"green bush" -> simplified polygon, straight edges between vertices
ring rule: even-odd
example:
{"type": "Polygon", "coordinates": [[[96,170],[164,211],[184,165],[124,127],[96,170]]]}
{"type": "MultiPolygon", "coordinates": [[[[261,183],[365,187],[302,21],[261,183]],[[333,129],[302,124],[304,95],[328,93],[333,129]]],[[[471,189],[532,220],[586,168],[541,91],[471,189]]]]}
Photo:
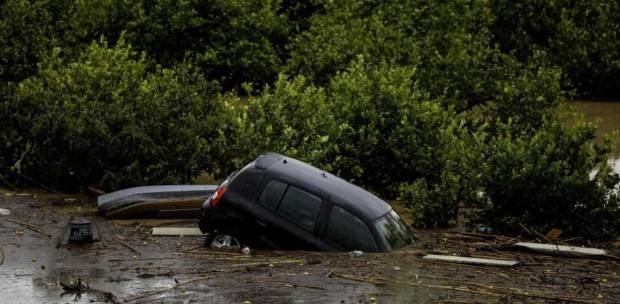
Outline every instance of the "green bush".
{"type": "MultiPolygon", "coordinates": [[[[253,99],[242,117],[237,138],[248,140],[240,143],[238,151],[248,147],[252,151],[241,153],[250,159],[265,151],[275,151],[303,159],[374,191],[392,197],[401,183],[422,179],[432,185],[442,183],[442,174],[456,174],[457,170],[463,169],[457,147],[467,132],[464,121],[453,110],[445,110],[440,103],[430,99],[424,91],[419,89],[413,81],[415,68],[392,68],[387,65],[375,67],[366,64],[363,59],[358,59],[346,71],[335,76],[327,87],[319,88],[307,83],[303,77],[289,79],[281,77],[272,89],[268,89],[259,97],[253,99]]],[[[467,190],[459,188],[459,195],[467,190]]]]}
{"type": "Polygon", "coordinates": [[[9,0],[0,4],[0,88],[11,82],[16,83],[35,73],[39,62],[51,49],[54,43],[55,33],[63,29],[62,16],[66,9],[67,1],[47,1],[9,0]]]}
{"type": "Polygon", "coordinates": [[[172,69],[148,66],[144,56],[136,53],[121,39],[115,47],[108,47],[105,42],[92,44],[75,62],[62,61],[57,48],[41,68],[38,75],[21,82],[8,106],[13,115],[13,132],[21,137],[6,136],[20,145],[20,157],[14,170],[39,177],[46,183],[69,189],[83,187],[89,183],[99,183],[108,189],[141,184],[188,182],[202,169],[219,175],[217,163],[219,138],[225,136],[218,132],[224,122],[217,118],[218,114],[229,110],[215,98],[217,88],[189,65],[182,64],[172,69]]]}
{"type": "Polygon", "coordinates": [[[520,223],[544,233],[552,228],[558,228],[571,235],[579,235],[599,239],[615,236],[620,230],[620,204],[617,193],[611,192],[620,180],[618,175],[612,173],[606,161],[606,154],[609,150],[609,145],[594,144],[596,125],[583,122],[573,116],[571,126],[566,126],[567,117],[546,117],[540,129],[531,136],[524,136],[514,132],[510,122],[498,125],[498,135],[490,137],[484,151],[485,163],[484,167],[486,204],[482,206],[482,215],[479,220],[492,225],[502,231],[512,231],[520,229],[520,223]]]}
{"type": "Polygon", "coordinates": [[[0,175],[23,174],[65,189],[77,189],[96,182],[109,190],[130,185],[189,182],[202,170],[217,178],[270,150],[305,160],[392,199],[398,194],[412,211],[416,226],[433,227],[453,224],[460,204],[480,207],[480,220],[509,232],[518,222],[543,231],[555,226],[574,234],[604,237],[618,233],[618,197],[610,191],[619,180],[603,166],[606,149],[595,145],[594,127],[556,114],[573,87],[579,96],[616,96],[619,86],[618,3],[614,1],[425,1],[305,1],[273,0],[196,1],[142,0],[45,1],[7,0],[0,5],[0,175]],[[248,106],[242,105],[237,95],[242,90],[251,95],[248,106]],[[597,168],[597,176],[588,177],[597,168]]]}
{"type": "Polygon", "coordinates": [[[620,86],[620,44],[619,40],[620,26],[620,6],[617,0],[558,1],[528,0],[526,1],[490,1],[490,8],[496,17],[490,28],[495,41],[501,48],[503,52],[515,54],[520,60],[526,62],[538,50],[544,50],[549,56],[550,62],[563,70],[566,79],[581,97],[617,97],[620,86]]]}

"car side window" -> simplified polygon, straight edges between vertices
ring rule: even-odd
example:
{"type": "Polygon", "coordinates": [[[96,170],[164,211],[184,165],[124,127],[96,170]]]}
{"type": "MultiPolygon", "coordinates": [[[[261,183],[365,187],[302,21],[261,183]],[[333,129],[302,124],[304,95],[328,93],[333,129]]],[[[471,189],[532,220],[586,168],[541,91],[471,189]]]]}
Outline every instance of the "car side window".
{"type": "Polygon", "coordinates": [[[276,210],[281,199],[286,189],[287,184],[281,182],[276,180],[271,180],[265,187],[262,192],[259,198],[259,203],[269,209],[276,210]]]}
{"type": "Polygon", "coordinates": [[[286,192],[278,210],[278,213],[290,219],[305,228],[311,231],[313,230],[321,207],[321,198],[292,186],[290,186],[286,192]]]}
{"type": "Polygon", "coordinates": [[[325,238],[330,241],[340,246],[346,250],[359,250],[367,252],[376,252],[378,249],[374,238],[368,226],[356,216],[344,209],[338,206],[333,206],[329,216],[325,238]]]}

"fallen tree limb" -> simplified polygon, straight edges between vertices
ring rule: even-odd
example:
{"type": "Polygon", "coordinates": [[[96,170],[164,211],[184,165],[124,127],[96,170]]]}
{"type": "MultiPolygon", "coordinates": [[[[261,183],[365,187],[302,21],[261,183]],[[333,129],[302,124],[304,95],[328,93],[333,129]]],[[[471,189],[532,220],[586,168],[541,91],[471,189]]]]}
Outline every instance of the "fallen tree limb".
{"type": "Polygon", "coordinates": [[[229,252],[211,251],[193,251],[186,250],[182,251],[174,252],[174,254],[183,255],[223,255],[232,256],[247,257],[247,255],[243,255],[243,254],[229,252]]]}
{"type": "Polygon", "coordinates": [[[135,253],[139,255],[141,255],[141,252],[124,242],[115,236],[114,235],[110,235],[113,240],[119,244],[129,249],[135,253]]]}
{"type": "Polygon", "coordinates": [[[181,286],[185,285],[199,281],[210,279],[216,277],[214,276],[208,276],[206,277],[202,277],[193,279],[185,282],[179,283],[175,285],[170,287],[157,290],[145,293],[145,294],[133,296],[125,298],[124,299],[125,302],[135,301],[136,300],[155,295],[171,290],[175,289],[181,286]]]}
{"type": "Polygon", "coordinates": [[[52,236],[51,234],[45,233],[43,228],[32,224],[27,223],[12,219],[5,219],[5,220],[13,223],[18,224],[32,231],[39,233],[48,237],[49,238],[53,237],[52,236]]]}
{"type": "Polygon", "coordinates": [[[7,180],[6,179],[1,173],[0,176],[0,181],[1,181],[10,188],[14,191],[16,191],[18,190],[17,187],[16,187],[11,183],[7,180]]]}
{"type": "Polygon", "coordinates": [[[238,264],[228,265],[228,267],[238,267],[257,266],[266,266],[280,264],[289,264],[300,263],[304,263],[307,261],[303,260],[287,260],[283,261],[274,261],[260,262],[250,263],[238,264]]]}

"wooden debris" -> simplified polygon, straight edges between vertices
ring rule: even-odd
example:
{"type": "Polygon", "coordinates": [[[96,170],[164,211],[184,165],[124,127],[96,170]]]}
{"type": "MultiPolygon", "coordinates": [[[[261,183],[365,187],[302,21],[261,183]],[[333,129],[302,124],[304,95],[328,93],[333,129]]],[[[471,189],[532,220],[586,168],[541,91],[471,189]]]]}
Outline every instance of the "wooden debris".
{"type": "Polygon", "coordinates": [[[454,256],[440,255],[427,255],[423,257],[423,259],[432,260],[436,260],[446,262],[461,263],[474,265],[495,266],[512,267],[518,265],[519,263],[518,261],[510,260],[487,259],[485,258],[475,258],[454,256]]]}
{"type": "Polygon", "coordinates": [[[304,263],[307,261],[303,260],[286,260],[284,261],[272,261],[262,262],[248,263],[238,264],[228,265],[228,267],[239,267],[258,266],[270,266],[278,264],[293,264],[304,263]]]}
{"type": "Polygon", "coordinates": [[[95,228],[97,231],[99,235],[99,239],[100,239],[104,248],[107,247],[108,247],[104,239],[98,224],[97,218],[95,217],[92,219],[94,220],[94,224],[95,228]]]}
{"type": "Polygon", "coordinates": [[[48,237],[49,238],[53,237],[52,236],[52,235],[45,232],[43,228],[35,225],[19,221],[12,219],[5,219],[5,220],[13,223],[18,224],[32,231],[39,233],[48,237]]]}
{"type": "Polygon", "coordinates": [[[161,236],[204,236],[204,235],[199,228],[174,227],[154,227],[152,231],[152,235],[161,236]]]}
{"type": "Polygon", "coordinates": [[[562,230],[555,228],[554,228],[547,232],[548,233],[544,236],[548,239],[553,241],[554,240],[558,239],[563,232],[562,230]]]}
{"type": "Polygon", "coordinates": [[[210,279],[216,277],[214,276],[209,276],[205,277],[202,277],[193,279],[185,282],[179,283],[173,286],[153,291],[140,295],[128,297],[123,300],[126,302],[134,301],[136,300],[155,295],[171,290],[175,289],[181,286],[185,285],[199,281],[210,279]]]}
{"type": "Polygon", "coordinates": [[[219,255],[234,256],[245,257],[247,256],[239,253],[228,252],[216,251],[208,251],[204,250],[198,251],[192,251],[187,250],[183,251],[175,252],[172,254],[187,255],[219,255]]]}
{"type": "Polygon", "coordinates": [[[129,249],[135,253],[139,255],[141,255],[141,252],[134,248],[129,245],[118,238],[117,236],[111,235],[111,237],[114,241],[123,246],[129,249]]]}
{"type": "Polygon", "coordinates": [[[545,254],[556,255],[588,256],[606,256],[607,252],[602,249],[582,247],[567,246],[563,245],[543,244],[536,243],[518,242],[514,246],[527,249],[536,252],[545,254]]]}

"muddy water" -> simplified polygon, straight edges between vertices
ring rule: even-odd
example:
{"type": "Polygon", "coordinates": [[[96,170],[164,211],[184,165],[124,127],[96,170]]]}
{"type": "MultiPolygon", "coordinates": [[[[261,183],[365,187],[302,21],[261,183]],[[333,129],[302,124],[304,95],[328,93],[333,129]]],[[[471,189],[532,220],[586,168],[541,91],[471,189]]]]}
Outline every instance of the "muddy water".
{"type": "MultiPolygon", "coordinates": [[[[575,101],[570,104],[577,111],[585,114],[586,118],[591,121],[598,121],[599,126],[598,135],[601,136],[604,134],[610,134],[615,131],[620,131],[620,101],[575,101]]],[[[620,173],[620,134],[616,134],[612,138],[614,149],[611,156],[611,162],[616,172],[620,173]]]]}
{"type": "MultiPolygon", "coordinates": [[[[88,200],[69,204],[60,199],[43,199],[40,194],[21,197],[0,190],[0,207],[11,210],[10,217],[0,216],[0,303],[116,303],[159,303],[242,303],[249,301],[256,303],[369,303],[370,297],[387,297],[375,285],[328,277],[329,273],[349,273],[353,270],[381,274],[386,269],[394,273],[393,267],[388,268],[384,263],[368,264],[365,258],[351,259],[346,253],[327,255],[320,253],[284,252],[253,250],[251,257],[236,252],[212,252],[201,247],[204,242],[202,237],[153,237],[145,222],[125,225],[122,221],[114,222],[105,220],[94,213],[95,202],[88,200]],[[67,245],[66,224],[73,215],[97,219],[99,235],[105,240],[87,245],[67,245]],[[50,237],[25,228],[5,219],[14,219],[41,227],[50,237]],[[192,283],[158,293],[153,292],[171,287],[180,282],[192,283]],[[63,286],[82,286],[83,291],[68,290],[63,286]],[[137,250],[133,252],[121,242],[137,250]]],[[[427,293],[419,292],[420,296],[428,297],[427,293]]],[[[195,227],[195,222],[186,224],[195,227]]]]}

